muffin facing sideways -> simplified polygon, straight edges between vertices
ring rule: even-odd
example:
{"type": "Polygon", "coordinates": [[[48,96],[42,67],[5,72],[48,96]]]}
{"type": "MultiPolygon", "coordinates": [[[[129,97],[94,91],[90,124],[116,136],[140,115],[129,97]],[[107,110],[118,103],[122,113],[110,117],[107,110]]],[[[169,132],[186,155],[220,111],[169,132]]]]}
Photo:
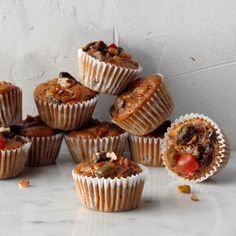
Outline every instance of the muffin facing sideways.
{"type": "Polygon", "coordinates": [[[26,137],[31,140],[32,144],[30,150],[29,157],[27,165],[33,167],[43,166],[47,165],[54,164],[58,156],[60,150],[61,144],[63,137],[62,133],[53,129],[42,122],[39,116],[34,117],[29,116],[23,121],[23,125],[19,131],[19,135],[26,137]]]}
{"type": "Polygon", "coordinates": [[[0,81],[0,127],[6,127],[10,126],[15,125],[21,122],[22,118],[22,93],[21,89],[14,85],[9,82],[0,81]]]}
{"type": "Polygon", "coordinates": [[[31,143],[29,139],[25,138],[15,135],[14,128],[7,128],[1,127],[0,130],[0,179],[6,179],[15,177],[21,174],[25,168],[28,157],[29,152],[31,143]]]}
{"type": "Polygon", "coordinates": [[[72,171],[72,175],[81,204],[87,208],[100,211],[111,212],[130,210],[139,206],[144,184],[147,173],[147,169],[144,167],[139,165],[125,157],[117,157],[114,152],[102,153],[95,153],[93,160],[81,163],[72,171]]]}
{"type": "Polygon", "coordinates": [[[230,149],[228,141],[226,137],[213,120],[212,120],[206,116],[193,113],[188,115],[182,116],[173,123],[166,134],[163,143],[163,160],[169,173],[178,179],[184,180],[196,183],[197,182],[201,182],[213,175],[217,173],[224,168],[228,161],[230,156],[230,149]]]}
{"type": "Polygon", "coordinates": [[[112,122],[116,124],[126,131],[134,135],[145,135],[153,131],[165,121],[169,116],[173,110],[174,106],[173,101],[163,78],[161,75],[152,75],[142,79],[138,79],[132,82],[129,86],[126,92],[117,97],[114,106],[111,107],[111,114],[112,122]]]}
{"type": "Polygon", "coordinates": [[[115,125],[105,121],[101,122],[97,120],[91,120],[84,128],[80,130],[76,130],[68,132],[64,137],[74,162],[78,163],[82,161],[92,160],[91,159],[94,153],[102,151],[106,152],[111,151],[115,152],[118,155],[123,155],[125,147],[125,143],[127,139],[128,135],[127,133],[115,125]]]}
{"type": "Polygon", "coordinates": [[[124,90],[128,84],[128,83],[132,81],[142,69],[140,65],[133,59],[131,55],[127,54],[122,48],[117,46],[113,43],[109,46],[102,41],[96,41],[89,44],[83,47],[78,50],[79,81],[85,86],[91,89],[100,93],[113,94],[118,94],[124,90]]]}
{"type": "Polygon", "coordinates": [[[74,78],[66,72],[61,72],[58,78],[43,83],[37,86],[34,92],[34,96],[36,104],[41,120],[49,126],[55,129],[66,130],[70,130],[81,127],[87,123],[91,117],[96,105],[97,100],[97,96],[95,92],[87,88],[82,85],[74,78]]]}
{"type": "Polygon", "coordinates": [[[171,121],[167,120],[160,126],[155,130],[153,132],[143,136],[129,135],[129,145],[131,153],[132,159],[136,162],[142,164],[146,166],[155,167],[164,167],[161,155],[161,149],[162,141],[164,137],[164,133],[166,132],[168,127],[170,127],[171,123],[171,121]]]}

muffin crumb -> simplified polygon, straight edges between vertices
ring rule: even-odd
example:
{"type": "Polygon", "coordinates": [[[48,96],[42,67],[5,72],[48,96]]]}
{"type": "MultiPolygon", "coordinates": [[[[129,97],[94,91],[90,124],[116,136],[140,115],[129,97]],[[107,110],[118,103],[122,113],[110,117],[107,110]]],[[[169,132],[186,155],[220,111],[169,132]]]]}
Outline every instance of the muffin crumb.
{"type": "Polygon", "coordinates": [[[20,188],[25,188],[29,187],[29,180],[24,179],[20,181],[18,185],[19,185],[20,188]]]}
{"type": "Polygon", "coordinates": [[[188,185],[178,185],[177,187],[179,191],[179,192],[184,193],[190,193],[191,191],[191,187],[188,185]]]}
{"type": "Polygon", "coordinates": [[[193,201],[199,201],[199,199],[197,195],[193,193],[192,192],[191,199],[193,201]]]}

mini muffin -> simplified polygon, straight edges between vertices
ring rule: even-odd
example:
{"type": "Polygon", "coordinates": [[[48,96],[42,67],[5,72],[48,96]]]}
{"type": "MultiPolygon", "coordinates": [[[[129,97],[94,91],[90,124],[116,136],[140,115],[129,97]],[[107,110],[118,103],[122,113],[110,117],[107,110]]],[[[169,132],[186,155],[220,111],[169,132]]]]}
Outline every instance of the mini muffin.
{"type": "Polygon", "coordinates": [[[135,162],[146,165],[146,166],[155,167],[163,167],[163,164],[161,156],[161,151],[162,139],[164,138],[164,134],[167,130],[167,128],[171,126],[171,121],[167,120],[159,127],[151,133],[148,134],[144,136],[129,135],[129,145],[132,157],[135,162]]]}
{"type": "Polygon", "coordinates": [[[30,139],[32,143],[30,151],[27,165],[33,167],[43,166],[48,165],[55,163],[59,153],[63,136],[63,134],[53,129],[42,122],[39,116],[34,117],[29,116],[23,121],[23,125],[19,131],[19,135],[26,137],[30,139]]]}
{"type": "Polygon", "coordinates": [[[96,41],[89,44],[83,47],[78,50],[79,81],[85,86],[93,90],[101,93],[112,94],[118,94],[124,90],[128,84],[128,83],[132,81],[142,69],[141,68],[131,55],[127,54],[122,48],[117,46],[113,43],[109,46],[102,41],[96,41]]]}
{"type": "Polygon", "coordinates": [[[165,121],[169,116],[173,110],[174,106],[173,101],[164,81],[163,77],[160,75],[152,75],[142,79],[138,79],[132,82],[127,91],[119,96],[116,100],[114,106],[111,107],[111,114],[112,122],[116,124],[126,131],[132,134],[137,135],[145,135],[153,131],[165,121]]]}
{"type": "Polygon", "coordinates": [[[86,126],[86,127],[80,130],[76,130],[68,132],[69,133],[65,135],[65,139],[70,152],[74,161],[74,162],[78,163],[82,161],[92,160],[91,159],[94,153],[102,151],[108,152],[109,151],[114,151],[118,155],[122,155],[124,151],[125,145],[126,139],[127,141],[128,134],[121,129],[115,125],[105,121],[101,122],[97,120],[91,120],[86,126]]]}
{"type": "Polygon", "coordinates": [[[193,182],[200,182],[219,172],[220,170],[224,168],[228,161],[230,156],[229,144],[226,137],[216,124],[209,118],[203,115],[195,114],[191,114],[180,117],[172,124],[165,136],[163,144],[163,160],[170,174],[181,179],[193,182]]]}
{"type": "Polygon", "coordinates": [[[114,152],[102,153],[95,153],[93,160],[80,163],[72,172],[72,174],[78,195],[81,203],[84,207],[99,211],[112,212],[123,211],[132,209],[138,207],[139,205],[147,171],[145,167],[139,165],[123,156],[117,157],[114,152]]]}
{"type": "Polygon", "coordinates": [[[15,135],[14,128],[5,128],[1,127],[0,130],[0,179],[4,179],[16,177],[22,173],[25,167],[27,161],[31,143],[27,138],[20,137],[15,135]]]}
{"type": "Polygon", "coordinates": [[[0,81],[0,127],[6,127],[20,123],[22,119],[22,92],[19,88],[12,84],[11,83],[2,81],[1,83],[0,81]]]}
{"type": "Polygon", "coordinates": [[[91,117],[97,102],[97,96],[95,92],[87,88],[82,85],[74,78],[66,72],[61,72],[58,78],[43,83],[37,86],[34,92],[34,96],[37,107],[41,120],[49,126],[55,129],[66,130],[70,130],[81,127],[87,123],[91,117]]]}

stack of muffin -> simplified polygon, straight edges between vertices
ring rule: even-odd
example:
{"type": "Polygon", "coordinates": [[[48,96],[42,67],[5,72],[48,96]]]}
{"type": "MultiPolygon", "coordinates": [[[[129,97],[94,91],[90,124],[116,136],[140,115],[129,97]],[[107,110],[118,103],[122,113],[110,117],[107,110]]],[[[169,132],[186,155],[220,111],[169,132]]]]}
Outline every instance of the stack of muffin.
{"type": "Polygon", "coordinates": [[[74,162],[81,163],[71,172],[82,203],[85,207],[103,211],[117,211],[126,210],[137,207],[140,200],[147,171],[145,167],[136,163],[156,167],[163,166],[162,158],[169,172],[178,177],[195,182],[200,182],[222,169],[228,161],[229,155],[229,146],[226,138],[215,123],[207,117],[196,114],[191,114],[181,118],[172,123],[168,119],[174,108],[173,100],[162,75],[158,74],[151,75],[144,78],[137,78],[143,68],[124,49],[114,44],[108,46],[103,41],[91,42],[78,50],[78,82],[73,76],[66,72],[61,72],[57,78],[43,83],[37,86],[34,92],[34,97],[39,115],[35,117],[29,116],[22,122],[22,93],[19,88],[9,83],[0,82],[0,147],[0,179],[14,177],[23,172],[25,166],[41,166],[51,164],[55,162],[59,152],[63,136],[66,142],[74,162]],[[110,111],[112,123],[93,119],[92,117],[98,98],[99,93],[114,95],[118,95],[110,111]],[[128,137],[132,161],[123,156],[126,141],[128,137]]]}

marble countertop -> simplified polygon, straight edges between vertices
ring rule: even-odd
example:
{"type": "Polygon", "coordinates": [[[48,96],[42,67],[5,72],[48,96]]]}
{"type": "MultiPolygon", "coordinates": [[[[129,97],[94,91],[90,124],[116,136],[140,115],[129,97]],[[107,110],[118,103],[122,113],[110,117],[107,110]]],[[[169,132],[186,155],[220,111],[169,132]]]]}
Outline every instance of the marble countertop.
{"type": "Polygon", "coordinates": [[[6,236],[11,235],[23,236],[69,235],[98,236],[113,235],[135,236],[142,235],[162,235],[189,236],[196,235],[219,236],[217,235],[236,236],[236,230],[235,218],[236,210],[236,153],[233,154],[228,166],[221,173],[209,180],[201,184],[191,185],[192,189],[198,196],[201,201],[195,202],[190,199],[190,195],[179,193],[176,188],[177,184],[167,174],[163,168],[150,168],[149,175],[145,187],[140,208],[131,211],[118,213],[102,213],[93,211],[83,208],[80,204],[76,194],[71,175],[71,171],[74,165],[69,154],[66,153],[59,156],[57,164],[48,167],[30,168],[25,172],[24,176],[8,180],[0,181],[0,235],[6,236]],[[29,179],[31,186],[25,189],[18,189],[18,182],[23,178],[29,179]]]}

